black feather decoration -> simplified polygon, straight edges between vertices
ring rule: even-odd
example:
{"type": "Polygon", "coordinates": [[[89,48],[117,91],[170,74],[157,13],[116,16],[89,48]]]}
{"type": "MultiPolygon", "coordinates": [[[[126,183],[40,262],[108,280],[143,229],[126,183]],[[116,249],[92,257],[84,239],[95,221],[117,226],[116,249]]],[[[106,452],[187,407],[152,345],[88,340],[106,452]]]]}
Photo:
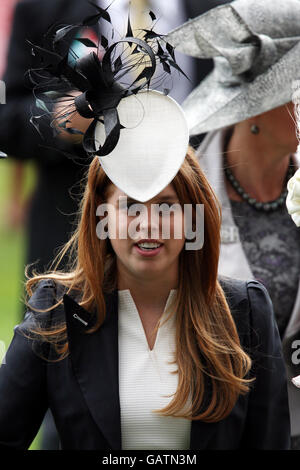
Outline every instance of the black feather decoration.
{"type": "Polygon", "coordinates": [[[166,43],[166,48],[169,53],[171,56],[174,62],[175,60],[174,48],[170,43],[166,43]]]}
{"type": "Polygon", "coordinates": [[[152,21],[155,21],[156,19],[156,15],[151,11],[149,11],[149,15],[150,15],[152,21]]]}
{"type": "Polygon", "coordinates": [[[90,1],[89,3],[95,8],[96,8],[101,15],[102,18],[108,22],[111,23],[111,19],[109,14],[107,10],[109,7],[107,9],[103,9],[99,6],[93,2],[90,1]]]}
{"type": "Polygon", "coordinates": [[[107,38],[103,35],[101,35],[100,42],[101,46],[105,49],[108,47],[108,42],[107,38]]]}
{"type": "MultiPolygon", "coordinates": [[[[83,20],[81,24],[53,26],[44,35],[43,45],[30,44],[36,65],[29,74],[33,87],[37,107],[42,113],[31,118],[31,122],[39,133],[43,133],[41,125],[47,119],[53,130],[53,135],[57,136],[60,132],[67,132],[72,135],[83,135],[82,143],[88,157],[109,155],[117,144],[123,127],[119,120],[117,108],[121,100],[128,96],[150,88],[155,74],[155,85],[160,83],[164,94],[170,91],[163,85],[166,77],[170,76],[172,68],[185,75],[176,62],[173,47],[164,40],[164,36],[157,33],[152,29],[141,29],[138,37],[134,37],[129,16],[126,37],[110,44],[106,36],[101,36],[98,45],[84,36],[85,27],[94,25],[101,19],[109,23],[112,29],[112,39],[114,32],[108,11],[90,2],[96,10],[95,14],[83,20]],[[83,37],[74,39],[88,48],[97,49],[79,58],[69,44],[76,34],[83,31],[83,37]],[[92,120],[84,134],[80,130],[70,127],[72,115],[79,113],[83,118],[92,120]],[[103,122],[105,133],[105,141],[101,143],[95,141],[95,133],[97,125],[103,122]],[[102,47],[101,58],[98,56],[99,46],[102,47]],[[157,72],[158,64],[161,68],[160,76],[157,72]],[[71,55],[73,63],[68,59],[71,55]],[[56,106],[59,102],[59,112],[56,106]]],[[[157,18],[153,12],[148,12],[152,22],[157,18]]]]}

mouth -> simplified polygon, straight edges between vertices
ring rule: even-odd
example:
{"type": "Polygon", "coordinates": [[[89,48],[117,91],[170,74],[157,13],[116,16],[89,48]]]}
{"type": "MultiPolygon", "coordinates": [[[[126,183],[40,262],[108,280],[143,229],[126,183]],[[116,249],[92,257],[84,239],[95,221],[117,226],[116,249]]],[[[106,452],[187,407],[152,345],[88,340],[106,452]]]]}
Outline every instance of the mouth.
{"type": "Polygon", "coordinates": [[[164,244],[160,242],[157,240],[141,240],[134,244],[134,246],[138,253],[144,256],[154,256],[158,254],[161,250],[162,249],[164,244]]]}

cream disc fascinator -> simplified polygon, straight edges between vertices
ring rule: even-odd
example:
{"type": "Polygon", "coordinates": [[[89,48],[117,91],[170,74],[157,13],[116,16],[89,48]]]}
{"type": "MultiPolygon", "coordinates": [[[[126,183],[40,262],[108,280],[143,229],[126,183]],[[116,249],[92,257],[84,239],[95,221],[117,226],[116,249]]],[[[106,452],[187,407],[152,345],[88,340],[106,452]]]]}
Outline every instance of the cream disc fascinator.
{"type": "MultiPolygon", "coordinates": [[[[187,150],[189,138],[187,123],[182,110],[175,100],[157,91],[150,90],[141,92],[137,95],[132,95],[122,100],[118,107],[118,111],[121,123],[123,127],[118,144],[110,154],[104,157],[99,157],[103,169],[114,184],[132,198],[142,202],[149,200],[165,188],[174,178],[183,162],[187,150]]],[[[100,124],[96,128],[96,141],[102,142],[104,138],[104,126],[100,124]]]]}
{"type": "Polygon", "coordinates": [[[200,16],[184,24],[168,34],[166,39],[181,52],[199,58],[213,58],[215,67],[212,72],[195,88],[182,105],[186,113],[191,135],[203,133],[228,126],[268,111],[291,101],[292,97],[291,82],[300,77],[300,0],[236,0],[231,3],[215,8],[200,16]]]}
{"type": "Polygon", "coordinates": [[[141,29],[138,36],[133,36],[129,13],[127,32],[125,37],[113,42],[109,38],[102,36],[98,45],[85,37],[79,37],[75,40],[94,50],[79,58],[73,49],[66,45],[71,34],[84,33],[85,28],[96,24],[99,20],[106,21],[111,27],[112,33],[111,38],[115,35],[108,10],[95,5],[96,13],[83,21],[80,25],[69,25],[59,28],[51,28],[45,36],[43,46],[31,45],[37,66],[31,72],[38,107],[44,112],[32,117],[31,121],[39,132],[43,119],[49,119],[55,135],[61,130],[74,134],[82,134],[82,145],[88,157],[98,156],[103,169],[112,182],[129,196],[141,202],[149,200],[165,188],[173,179],[183,162],[188,148],[189,135],[187,122],[183,110],[168,94],[172,79],[172,73],[185,74],[176,63],[174,47],[152,29],[156,16],[151,10],[149,14],[152,24],[148,29],[141,29]],[[70,119],[76,113],[90,121],[87,131],[83,133],[69,126],[70,119]],[[59,116],[53,114],[53,103],[61,103],[62,110],[59,116]],[[162,91],[153,91],[154,86],[162,91]]]}

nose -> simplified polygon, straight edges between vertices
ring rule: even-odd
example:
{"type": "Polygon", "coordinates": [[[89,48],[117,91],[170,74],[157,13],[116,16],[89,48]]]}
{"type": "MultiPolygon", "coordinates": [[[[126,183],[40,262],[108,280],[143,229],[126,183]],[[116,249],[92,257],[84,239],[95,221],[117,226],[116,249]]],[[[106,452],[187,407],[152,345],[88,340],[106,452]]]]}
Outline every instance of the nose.
{"type": "Polygon", "coordinates": [[[141,213],[139,219],[138,229],[140,233],[141,238],[159,239],[160,235],[160,226],[159,217],[155,217],[155,212],[151,210],[151,204],[144,204],[144,209],[141,213]]]}

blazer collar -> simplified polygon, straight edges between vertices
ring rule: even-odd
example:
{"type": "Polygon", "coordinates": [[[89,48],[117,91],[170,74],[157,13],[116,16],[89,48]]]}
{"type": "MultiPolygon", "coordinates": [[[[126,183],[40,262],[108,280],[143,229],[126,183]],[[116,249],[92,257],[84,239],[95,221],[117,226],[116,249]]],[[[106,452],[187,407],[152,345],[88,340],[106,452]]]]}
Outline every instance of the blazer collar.
{"type": "MultiPolygon", "coordinates": [[[[118,290],[106,296],[106,317],[102,326],[94,333],[85,333],[93,324],[95,319],[94,311],[92,314],[79,305],[70,295],[65,294],[63,298],[65,311],[71,364],[85,400],[92,416],[109,445],[111,449],[121,450],[121,425],[119,391],[118,325],[118,290]]],[[[191,428],[190,449],[204,449],[208,447],[211,438],[216,429],[216,423],[206,423],[197,420],[192,422],[191,428]]],[[[209,387],[207,382],[205,396],[207,400],[210,395],[209,387]]]]}

